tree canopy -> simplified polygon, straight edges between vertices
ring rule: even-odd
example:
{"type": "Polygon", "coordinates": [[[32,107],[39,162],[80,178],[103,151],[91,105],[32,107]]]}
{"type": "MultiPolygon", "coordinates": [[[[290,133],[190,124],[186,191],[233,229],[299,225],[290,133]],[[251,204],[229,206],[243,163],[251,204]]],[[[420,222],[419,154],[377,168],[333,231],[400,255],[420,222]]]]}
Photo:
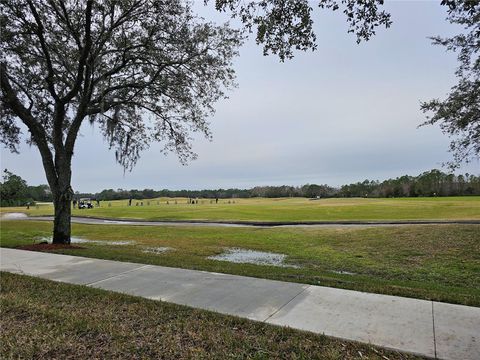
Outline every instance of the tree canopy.
{"type": "Polygon", "coordinates": [[[455,159],[449,163],[452,168],[458,167],[463,161],[468,162],[480,156],[480,2],[476,0],[443,0],[442,4],[448,6],[448,16],[447,20],[453,24],[461,25],[465,31],[449,38],[443,38],[439,36],[432,37],[433,44],[444,46],[449,51],[457,52],[459,65],[456,71],[458,83],[452,87],[450,92],[444,100],[435,99],[422,103],[421,109],[428,114],[428,119],[423,125],[439,124],[443,132],[452,138],[450,149],[455,159]]]}
{"type": "Polygon", "coordinates": [[[2,97],[3,101],[1,127],[2,139],[13,150],[19,142],[19,129],[14,120],[19,118],[26,124],[32,136],[31,140],[41,151],[44,163],[50,161],[48,151],[72,153],[79,127],[84,119],[97,123],[116,152],[116,159],[127,168],[135,164],[140,152],[152,141],[164,141],[165,147],[176,151],[183,160],[193,155],[188,139],[191,131],[199,131],[209,136],[206,118],[213,110],[212,104],[224,95],[224,89],[233,86],[234,73],[230,65],[241,39],[239,33],[225,25],[216,26],[195,17],[188,6],[179,1],[140,1],[136,0],[114,1],[30,1],[23,2],[3,0],[2,5],[2,97]]]}
{"type": "MultiPolygon", "coordinates": [[[[312,5],[316,5],[320,8],[334,11],[341,10],[345,16],[348,27],[348,32],[356,34],[357,42],[368,40],[375,34],[375,29],[380,26],[384,26],[388,28],[391,24],[391,17],[389,13],[381,9],[384,0],[319,0],[315,1],[303,0],[268,0],[252,1],[230,0],[215,0],[215,6],[218,11],[228,12],[231,16],[240,20],[248,32],[254,33],[257,44],[262,45],[264,55],[273,54],[278,55],[281,61],[292,58],[295,50],[303,51],[316,48],[316,35],[313,29],[313,21],[312,17],[313,9],[312,5]]],[[[205,0],[206,4],[210,0],[205,0]]]]}

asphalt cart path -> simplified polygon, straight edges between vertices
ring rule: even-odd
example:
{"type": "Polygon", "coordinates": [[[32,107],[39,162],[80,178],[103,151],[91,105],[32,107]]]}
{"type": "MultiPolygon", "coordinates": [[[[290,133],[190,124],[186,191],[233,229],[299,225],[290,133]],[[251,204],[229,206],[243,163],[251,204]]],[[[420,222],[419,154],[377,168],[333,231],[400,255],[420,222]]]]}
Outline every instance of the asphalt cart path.
{"type": "MultiPolygon", "coordinates": [[[[382,221],[303,221],[281,222],[245,221],[222,221],[200,220],[161,220],[155,221],[136,219],[122,219],[91,217],[71,216],[72,223],[99,225],[124,225],[147,226],[203,226],[226,227],[358,227],[420,225],[442,225],[451,224],[480,225],[480,220],[426,220],[382,221]]],[[[3,220],[48,221],[53,221],[53,216],[28,216],[23,213],[4,213],[0,219],[3,220]]]]}

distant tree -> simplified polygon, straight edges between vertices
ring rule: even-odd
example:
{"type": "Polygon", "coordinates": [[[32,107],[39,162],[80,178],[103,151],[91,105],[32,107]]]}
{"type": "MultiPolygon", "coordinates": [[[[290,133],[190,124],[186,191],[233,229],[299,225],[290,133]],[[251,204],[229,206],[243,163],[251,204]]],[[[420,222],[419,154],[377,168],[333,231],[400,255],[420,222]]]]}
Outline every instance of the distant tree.
{"type": "Polygon", "coordinates": [[[224,95],[224,89],[233,86],[234,74],[231,63],[241,42],[241,34],[226,25],[216,26],[194,16],[189,5],[180,0],[159,1],[151,0],[94,1],[48,0],[0,0],[1,43],[0,74],[1,86],[0,133],[3,143],[13,151],[17,151],[20,138],[19,121],[23,122],[30,132],[29,142],[39,149],[48,183],[53,194],[55,212],[53,243],[69,243],[71,231],[71,162],[79,130],[84,121],[97,124],[115,152],[117,161],[127,169],[131,169],[144,149],[153,141],[162,141],[167,149],[177,153],[181,161],[194,157],[190,142],[190,132],[195,131],[211,136],[206,119],[213,111],[213,104],[224,95]]]}
{"type": "Polygon", "coordinates": [[[27,191],[27,196],[32,199],[36,201],[52,201],[51,191],[50,190],[49,186],[44,184],[45,185],[32,186],[28,186],[27,191]]]}
{"type": "Polygon", "coordinates": [[[449,162],[450,168],[456,168],[463,162],[468,162],[480,156],[480,2],[476,0],[443,0],[442,4],[448,6],[448,15],[447,19],[450,23],[461,25],[466,31],[449,38],[444,38],[437,36],[432,38],[433,44],[445,46],[447,50],[457,52],[459,65],[456,74],[458,82],[451,90],[447,98],[443,100],[436,99],[422,103],[421,108],[425,113],[430,114],[427,121],[423,125],[432,125],[438,123],[443,132],[451,137],[450,150],[453,155],[453,161],[449,162]]]}
{"type": "Polygon", "coordinates": [[[24,205],[27,201],[27,185],[26,181],[19,176],[12,173],[5,168],[2,178],[3,181],[0,184],[0,206],[9,206],[24,205]]]}

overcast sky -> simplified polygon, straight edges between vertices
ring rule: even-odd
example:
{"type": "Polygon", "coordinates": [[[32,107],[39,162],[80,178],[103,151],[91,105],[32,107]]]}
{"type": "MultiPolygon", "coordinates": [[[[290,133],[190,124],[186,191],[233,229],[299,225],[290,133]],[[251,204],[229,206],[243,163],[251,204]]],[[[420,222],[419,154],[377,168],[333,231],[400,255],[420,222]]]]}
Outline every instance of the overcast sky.
{"type": "MultiPolygon", "coordinates": [[[[159,154],[160,145],[154,144],[142,157],[132,172],[124,174],[98,130],[88,125],[82,127],[73,162],[73,187],[75,191],[95,192],[105,188],[194,189],[228,187],[248,188],[258,185],[296,185],[311,183],[337,185],[369,179],[381,180],[406,174],[415,175],[427,170],[441,167],[441,163],[452,159],[448,151],[449,139],[436,127],[416,127],[426,119],[419,109],[420,102],[436,97],[443,98],[455,82],[456,57],[442,48],[431,45],[428,36],[453,34],[459,30],[445,21],[446,12],[437,1],[396,1],[385,4],[395,22],[389,30],[379,29],[376,36],[366,43],[356,44],[354,36],[346,33],[347,28],[342,13],[315,12],[315,28],[319,44],[317,52],[297,53],[293,60],[281,64],[275,56],[263,57],[261,48],[250,40],[244,45],[235,63],[239,87],[229,93],[229,99],[217,103],[215,116],[210,118],[213,142],[198,137],[193,146],[200,158],[183,167],[173,154],[165,156],[159,154]]],[[[2,149],[1,166],[23,177],[30,184],[47,183],[37,149],[23,144],[19,156],[2,149]]],[[[218,19],[212,8],[195,4],[205,18],[218,19]]],[[[460,171],[478,174],[479,162],[463,167],[460,171]]]]}

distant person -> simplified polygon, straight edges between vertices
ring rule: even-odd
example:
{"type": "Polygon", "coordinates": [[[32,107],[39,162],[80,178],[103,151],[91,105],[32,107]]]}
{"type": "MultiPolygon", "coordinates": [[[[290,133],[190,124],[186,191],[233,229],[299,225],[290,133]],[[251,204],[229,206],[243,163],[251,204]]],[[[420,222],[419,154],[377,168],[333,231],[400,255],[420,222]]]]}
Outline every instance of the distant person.
{"type": "Polygon", "coordinates": [[[215,203],[218,204],[218,196],[215,200],[215,203]]]}
{"type": "Polygon", "coordinates": [[[100,207],[100,201],[98,198],[96,201],[97,207],[100,207]]]}
{"type": "Polygon", "coordinates": [[[131,206],[132,204],[132,198],[130,198],[128,204],[128,206],[131,206]]]}
{"type": "Polygon", "coordinates": [[[30,202],[26,202],[28,203],[25,205],[27,205],[27,209],[31,208],[30,207],[30,202]]]}
{"type": "Polygon", "coordinates": [[[75,198],[73,201],[73,208],[75,209],[77,205],[77,201],[75,198]]]}

